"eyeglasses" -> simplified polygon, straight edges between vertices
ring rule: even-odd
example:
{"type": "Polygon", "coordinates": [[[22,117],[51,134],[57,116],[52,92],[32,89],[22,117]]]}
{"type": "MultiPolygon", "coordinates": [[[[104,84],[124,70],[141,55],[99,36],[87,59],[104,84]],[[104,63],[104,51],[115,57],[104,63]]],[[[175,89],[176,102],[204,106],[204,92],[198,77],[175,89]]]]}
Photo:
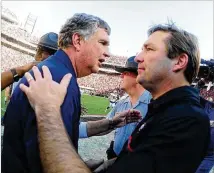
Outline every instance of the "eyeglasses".
{"type": "Polygon", "coordinates": [[[122,73],[121,74],[121,78],[124,78],[125,75],[128,76],[136,78],[137,74],[133,72],[130,72],[126,71],[122,73]]]}

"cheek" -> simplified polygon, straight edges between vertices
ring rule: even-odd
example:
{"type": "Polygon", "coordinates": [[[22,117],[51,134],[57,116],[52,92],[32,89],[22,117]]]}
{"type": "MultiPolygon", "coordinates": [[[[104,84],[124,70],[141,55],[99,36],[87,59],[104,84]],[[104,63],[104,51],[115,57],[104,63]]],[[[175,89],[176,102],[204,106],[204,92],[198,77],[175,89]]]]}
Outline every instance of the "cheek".
{"type": "Polygon", "coordinates": [[[42,56],[43,61],[44,60],[48,58],[50,55],[47,53],[43,53],[42,56]]]}

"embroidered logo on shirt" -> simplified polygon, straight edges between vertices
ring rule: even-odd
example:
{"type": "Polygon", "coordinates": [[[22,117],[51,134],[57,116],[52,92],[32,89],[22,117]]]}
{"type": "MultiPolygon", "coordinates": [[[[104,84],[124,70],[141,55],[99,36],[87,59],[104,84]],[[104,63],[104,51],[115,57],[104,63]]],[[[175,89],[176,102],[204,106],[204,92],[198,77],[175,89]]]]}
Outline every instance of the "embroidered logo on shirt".
{"type": "Polygon", "coordinates": [[[145,123],[141,125],[139,129],[140,132],[144,127],[145,127],[146,123],[145,123]]]}
{"type": "Polygon", "coordinates": [[[214,127],[214,121],[212,120],[210,120],[210,127],[214,127]]]}

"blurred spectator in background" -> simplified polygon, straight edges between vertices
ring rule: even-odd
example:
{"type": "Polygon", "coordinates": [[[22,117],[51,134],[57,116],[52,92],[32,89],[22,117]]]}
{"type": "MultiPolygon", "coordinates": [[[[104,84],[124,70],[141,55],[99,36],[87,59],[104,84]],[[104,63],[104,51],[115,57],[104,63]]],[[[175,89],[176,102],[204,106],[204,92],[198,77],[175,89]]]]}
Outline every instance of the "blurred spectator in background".
{"type": "Polygon", "coordinates": [[[5,102],[8,102],[14,90],[18,84],[20,79],[24,74],[26,72],[30,70],[33,66],[46,59],[51,55],[52,55],[57,51],[58,47],[57,43],[58,41],[58,35],[55,33],[51,32],[42,36],[39,41],[37,47],[35,57],[35,61],[27,64],[20,67],[16,67],[2,73],[1,74],[1,87],[2,91],[3,89],[11,84],[13,84],[11,86],[6,89],[5,96],[5,102]]]}
{"type": "Polygon", "coordinates": [[[211,130],[210,137],[210,144],[207,152],[205,157],[198,168],[196,172],[197,173],[209,173],[214,165],[214,103],[211,102],[201,97],[200,100],[200,102],[205,111],[209,117],[210,121],[210,132],[211,130]]]}

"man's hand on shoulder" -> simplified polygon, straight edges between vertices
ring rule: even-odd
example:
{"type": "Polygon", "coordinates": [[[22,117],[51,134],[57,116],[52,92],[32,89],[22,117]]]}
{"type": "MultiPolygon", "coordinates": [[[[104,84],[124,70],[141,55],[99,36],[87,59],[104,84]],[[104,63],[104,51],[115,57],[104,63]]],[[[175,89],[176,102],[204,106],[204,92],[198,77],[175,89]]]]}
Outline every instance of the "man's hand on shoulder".
{"type": "Polygon", "coordinates": [[[38,69],[38,68],[34,66],[33,71],[35,79],[33,78],[29,72],[25,73],[25,76],[29,84],[29,87],[25,86],[24,84],[20,84],[20,88],[27,96],[31,105],[34,110],[49,109],[55,108],[59,109],[63,102],[66,94],[67,92],[67,88],[69,84],[71,78],[71,74],[68,74],[64,76],[60,83],[58,83],[52,80],[52,76],[48,68],[49,67],[43,66],[42,68],[44,77],[42,77],[41,73],[38,69]]]}

